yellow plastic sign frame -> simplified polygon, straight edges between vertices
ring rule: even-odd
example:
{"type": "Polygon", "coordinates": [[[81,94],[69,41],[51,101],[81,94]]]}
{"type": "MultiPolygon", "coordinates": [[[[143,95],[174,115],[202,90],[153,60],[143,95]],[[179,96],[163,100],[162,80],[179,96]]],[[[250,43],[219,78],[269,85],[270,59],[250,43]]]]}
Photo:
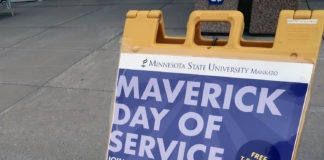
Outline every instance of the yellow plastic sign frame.
{"type": "MultiPolygon", "coordinates": [[[[256,41],[246,40],[242,38],[244,26],[244,22],[242,13],[237,11],[195,11],[191,13],[187,26],[187,30],[186,37],[171,37],[167,36],[164,28],[164,24],[162,12],[158,10],[146,11],[131,10],[127,14],[121,48],[121,53],[134,54],[138,54],[173,55],[194,57],[217,58],[248,60],[256,60],[276,62],[288,62],[314,64],[313,70],[311,74],[311,78],[307,92],[303,112],[301,116],[300,128],[303,128],[306,113],[310,97],[311,88],[320,47],[324,28],[324,11],[310,11],[302,10],[298,11],[286,10],[280,13],[276,34],[273,42],[265,41],[256,41]],[[200,35],[200,22],[228,22],[231,26],[230,32],[228,40],[217,40],[216,44],[210,39],[206,39],[200,35]]],[[[296,159],[297,151],[302,130],[300,129],[298,133],[293,155],[291,159],[296,159]]]]}

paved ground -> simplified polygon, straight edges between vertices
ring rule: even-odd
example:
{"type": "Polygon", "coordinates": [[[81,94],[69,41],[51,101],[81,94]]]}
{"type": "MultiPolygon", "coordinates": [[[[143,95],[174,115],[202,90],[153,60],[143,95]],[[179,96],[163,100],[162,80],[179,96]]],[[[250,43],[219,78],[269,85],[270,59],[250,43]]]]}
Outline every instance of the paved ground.
{"type": "MultiPolygon", "coordinates": [[[[106,151],[109,117],[111,110],[111,103],[119,52],[120,40],[122,33],[125,14],[130,9],[163,9],[168,33],[174,35],[184,35],[187,18],[189,14],[194,8],[194,0],[43,0],[42,2],[14,3],[14,9],[16,16],[12,17],[2,7],[0,11],[0,160],[104,160],[106,151]]],[[[322,46],[321,53],[312,92],[310,106],[307,116],[305,128],[301,140],[300,148],[297,160],[316,160],[324,158],[324,106],[323,102],[324,92],[324,47],[322,46]]],[[[324,9],[324,2],[320,0],[311,0],[311,4],[314,9],[324,9]]],[[[306,2],[301,2],[301,8],[305,8],[306,2]]]]}

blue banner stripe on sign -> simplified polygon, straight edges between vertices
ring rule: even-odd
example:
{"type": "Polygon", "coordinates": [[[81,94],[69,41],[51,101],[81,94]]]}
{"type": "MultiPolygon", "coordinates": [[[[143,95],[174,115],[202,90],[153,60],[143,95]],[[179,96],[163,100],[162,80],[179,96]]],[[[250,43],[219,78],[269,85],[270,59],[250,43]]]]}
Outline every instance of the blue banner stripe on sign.
{"type": "Polygon", "coordinates": [[[118,77],[116,92],[115,119],[113,124],[109,147],[108,159],[164,159],[216,159],[220,157],[224,159],[234,159],[247,156],[257,155],[267,157],[267,159],[291,159],[296,139],[299,124],[308,85],[307,83],[286,82],[223,77],[149,71],[131,70],[120,69],[118,77]],[[268,152],[263,152],[268,149],[268,152]]]}

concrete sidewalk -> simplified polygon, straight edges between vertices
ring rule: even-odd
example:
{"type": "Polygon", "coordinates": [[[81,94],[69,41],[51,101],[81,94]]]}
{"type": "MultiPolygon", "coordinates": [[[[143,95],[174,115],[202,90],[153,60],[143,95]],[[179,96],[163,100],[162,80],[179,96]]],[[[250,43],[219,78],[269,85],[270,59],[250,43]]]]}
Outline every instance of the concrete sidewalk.
{"type": "MultiPolygon", "coordinates": [[[[126,12],[131,9],[147,10],[158,9],[163,10],[167,33],[173,35],[184,35],[186,31],[186,25],[189,14],[194,8],[194,0],[44,0],[40,2],[17,3],[13,5],[16,16],[11,17],[10,13],[0,7],[0,15],[0,160],[103,160],[106,154],[108,127],[111,110],[111,101],[115,83],[115,78],[118,60],[120,43],[126,12]]],[[[307,114],[306,123],[301,141],[297,160],[316,160],[324,158],[324,106],[323,102],[324,92],[324,46],[322,45],[319,61],[312,92],[310,106],[307,114]]],[[[317,0],[312,0],[315,9],[324,9],[324,2],[317,0]]],[[[305,3],[301,2],[301,8],[305,8],[305,3]]]]}

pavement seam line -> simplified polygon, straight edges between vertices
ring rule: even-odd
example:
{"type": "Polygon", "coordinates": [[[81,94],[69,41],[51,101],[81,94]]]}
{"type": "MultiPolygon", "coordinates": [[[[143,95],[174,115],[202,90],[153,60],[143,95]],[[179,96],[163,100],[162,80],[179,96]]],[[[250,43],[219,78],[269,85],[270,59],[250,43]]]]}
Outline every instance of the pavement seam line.
{"type": "Polygon", "coordinates": [[[4,82],[0,82],[0,85],[7,85],[11,86],[9,85],[15,86],[19,86],[32,87],[42,87],[38,85],[26,84],[14,83],[4,82]]]}
{"type": "Polygon", "coordinates": [[[68,23],[75,20],[80,19],[80,18],[91,14],[99,11],[103,9],[105,7],[102,7],[98,9],[94,9],[81,15],[73,17],[67,20],[62,22],[55,25],[53,26],[55,27],[68,23]]]}
{"type": "MultiPolygon", "coordinates": [[[[123,32],[122,30],[121,32],[120,32],[114,36],[106,42],[105,42],[98,47],[98,50],[102,50],[105,45],[110,43],[119,37],[122,36],[123,32]]],[[[121,47],[120,45],[119,48],[121,47]]]]}
{"type": "Polygon", "coordinates": [[[59,28],[59,26],[70,22],[78,19],[82,17],[96,12],[104,8],[102,7],[99,9],[94,9],[90,11],[85,13],[71,18],[66,20],[66,21],[61,22],[50,26],[42,27],[34,27],[37,28],[44,28],[44,30],[39,32],[40,33],[35,33],[37,34],[32,35],[20,40],[17,42],[9,46],[5,47],[5,49],[10,48],[16,48],[14,47],[25,41],[29,39],[31,39],[41,34],[46,32],[51,29],[59,28]]]}
{"type": "Polygon", "coordinates": [[[93,89],[83,88],[67,87],[54,86],[50,85],[41,86],[28,84],[11,83],[1,83],[0,81],[0,85],[13,86],[29,87],[38,88],[42,87],[53,88],[60,88],[65,89],[80,90],[92,91],[105,92],[111,92],[115,90],[109,90],[111,89],[107,90],[103,89],[102,90],[98,89],[93,89]]]}
{"type": "Polygon", "coordinates": [[[30,36],[25,37],[27,38],[22,39],[15,43],[4,48],[5,49],[7,49],[16,48],[14,47],[21,43],[25,41],[26,40],[31,39],[41,34],[46,32],[48,29],[45,29],[41,31],[40,32],[30,36]]]}
{"type": "Polygon", "coordinates": [[[98,47],[98,49],[89,50],[89,53],[82,57],[74,63],[69,66],[64,70],[51,78],[45,82],[41,85],[39,86],[44,87],[48,86],[47,84],[51,81],[59,76],[63,73],[70,69],[71,67],[80,62],[84,59],[95,53],[96,53],[96,51],[101,49],[103,45],[104,46],[106,44],[111,42],[118,37],[119,37],[119,35],[123,32],[121,32],[119,33],[108,41],[109,42],[104,43],[101,47],[98,47]]]}
{"type": "MultiPolygon", "coordinates": [[[[32,91],[24,96],[20,99],[18,100],[14,103],[8,106],[8,108],[7,108],[1,112],[0,113],[0,120],[1,118],[1,117],[14,108],[16,104],[17,104],[23,100],[27,97],[32,95],[36,93],[43,88],[57,88],[79,90],[96,91],[96,90],[84,89],[78,88],[80,89],[75,88],[57,87],[52,86],[48,85],[47,85],[50,81],[54,79],[60,75],[65,72],[74,65],[78,63],[84,59],[85,58],[95,53],[96,49],[89,51],[89,53],[82,57],[77,61],[69,66],[64,70],[51,78],[42,84],[38,86],[34,86],[36,87],[34,91],[32,91]]],[[[120,36],[123,32],[121,32],[119,33],[108,41],[108,42],[105,43],[100,47],[97,49],[102,49],[102,47],[106,44],[110,43],[111,42],[120,36]]],[[[112,91],[101,91],[99,90],[97,91],[104,92],[108,93],[109,92],[114,92],[112,91]]]]}
{"type": "Polygon", "coordinates": [[[82,88],[66,87],[55,86],[47,85],[48,86],[43,86],[43,88],[48,88],[59,89],[63,89],[74,90],[87,91],[92,92],[90,91],[98,92],[102,92],[107,93],[114,92],[114,90],[104,90],[96,89],[82,88]]]}
{"type": "Polygon", "coordinates": [[[16,104],[17,104],[25,99],[25,98],[34,94],[41,90],[42,88],[46,88],[46,86],[45,85],[52,80],[63,73],[74,65],[79,62],[86,57],[92,54],[93,53],[95,52],[93,51],[89,51],[89,53],[82,57],[77,61],[71,65],[66,68],[66,69],[49,79],[45,82],[39,86],[33,91],[27,94],[20,99],[16,101],[16,102],[11,105],[9,105],[7,109],[6,109],[1,112],[0,113],[0,120],[1,118],[1,117],[14,108],[16,104]]]}
{"type": "Polygon", "coordinates": [[[14,106],[23,100],[27,97],[32,95],[38,91],[40,91],[38,90],[42,87],[38,87],[36,88],[34,89],[36,90],[31,91],[21,98],[17,100],[17,101],[10,105],[8,105],[8,107],[4,110],[0,112],[0,119],[8,112],[14,108],[14,106]]]}
{"type": "MultiPolygon", "coordinates": [[[[61,74],[67,71],[73,66],[76,64],[77,64],[83,60],[84,59],[96,53],[96,51],[101,51],[105,49],[101,48],[107,44],[111,43],[111,42],[119,37],[120,37],[120,35],[124,32],[121,32],[117,34],[107,42],[106,42],[96,49],[92,50],[89,54],[87,54],[81,58],[76,62],[72,64],[72,65],[68,67],[63,71],[55,76],[54,76],[44,83],[39,87],[47,87],[58,88],[75,89],[79,89],[77,88],[61,87],[53,86],[48,83],[61,75],[61,74]]],[[[105,91],[110,92],[110,90],[97,90],[100,91],[105,91]]],[[[83,88],[78,88],[81,89],[85,89],[83,88]]],[[[93,89],[88,89],[91,90],[93,89]]],[[[96,91],[95,89],[94,91],[96,91]]]]}
{"type": "Polygon", "coordinates": [[[24,99],[37,93],[42,89],[47,88],[59,89],[63,89],[79,91],[97,92],[106,93],[114,93],[114,90],[99,90],[93,89],[77,88],[71,88],[61,87],[45,86],[41,86],[43,87],[38,87],[31,91],[21,98],[12,104],[11,105],[7,105],[9,106],[4,110],[0,112],[0,119],[7,113],[14,108],[15,108],[15,105],[19,103],[24,100],[24,99]]]}

